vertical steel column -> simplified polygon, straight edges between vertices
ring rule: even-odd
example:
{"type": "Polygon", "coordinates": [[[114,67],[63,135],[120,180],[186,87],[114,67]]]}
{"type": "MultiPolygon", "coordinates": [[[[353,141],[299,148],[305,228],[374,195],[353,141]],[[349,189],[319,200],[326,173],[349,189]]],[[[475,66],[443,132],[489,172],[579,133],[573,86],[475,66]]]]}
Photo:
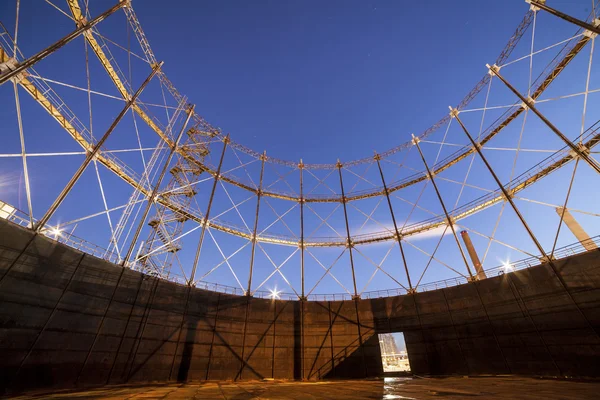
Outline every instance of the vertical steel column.
{"type": "Polygon", "coordinates": [[[258,189],[257,192],[257,201],[256,212],[253,230],[252,239],[252,244],[250,262],[249,278],[248,283],[248,287],[246,293],[247,297],[251,295],[251,289],[253,273],[253,269],[255,257],[256,237],[258,225],[259,212],[260,208],[260,202],[262,194],[262,190],[264,173],[264,169],[266,157],[266,151],[264,151],[261,157],[261,169],[258,189]]]}
{"type": "Polygon", "coordinates": [[[512,196],[502,184],[489,163],[481,151],[481,145],[475,142],[473,138],[464,125],[458,116],[458,110],[451,108],[451,117],[455,119],[459,124],[471,143],[495,181],[498,186],[521,222],[524,227],[545,261],[551,261],[535,235],[514,203],[512,196]]]}
{"type": "Polygon", "coordinates": [[[131,363],[128,371],[126,375],[125,384],[130,380],[132,376],[132,372],[141,342],[142,342],[145,331],[146,326],[150,316],[154,302],[155,297],[159,284],[161,280],[159,277],[155,277],[155,283],[153,288],[151,291],[150,297],[146,305],[146,308],[142,317],[143,324],[139,336],[136,337],[135,350],[131,359],[131,363]]]}
{"type": "Polygon", "coordinates": [[[527,0],[531,5],[548,12],[564,20],[577,25],[582,28],[590,31],[597,34],[600,34],[600,27],[592,25],[584,21],[582,21],[550,7],[545,4],[545,0],[542,2],[534,0],[527,0]]]}
{"type": "Polygon", "coordinates": [[[477,253],[471,240],[468,231],[462,230],[460,233],[476,271],[477,277],[479,280],[486,279],[487,277],[477,253]]]}
{"type": "Polygon", "coordinates": [[[349,251],[350,262],[353,282],[354,292],[353,298],[358,298],[359,296],[357,290],[353,257],[352,246],[353,248],[352,241],[349,226],[346,203],[346,199],[344,190],[342,174],[342,164],[338,159],[336,166],[338,168],[339,176],[341,191],[341,201],[343,205],[345,219],[345,223],[347,235],[347,243],[349,251]]]}
{"type": "Polygon", "coordinates": [[[338,160],[336,165],[338,169],[339,175],[342,198],[341,197],[344,211],[345,222],[350,259],[354,291],[354,295],[352,297],[355,307],[359,343],[365,374],[365,378],[368,374],[364,356],[364,349],[362,341],[362,337],[359,314],[358,307],[358,302],[360,299],[357,290],[354,265],[352,249],[353,246],[350,232],[347,212],[346,199],[344,190],[342,174],[342,163],[338,160]]]}
{"type": "Polygon", "coordinates": [[[36,232],[40,232],[46,223],[52,216],[82,175],[88,166],[95,157],[121,120],[123,118],[142,92],[162,66],[164,62],[162,62],[155,66],[150,74],[129,100],[102,137],[91,149],[86,149],[87,154],[86,158],[64,188],[44,215],[33,228],[36,232]]]}
{"type": "Polygon", "coordinates": [[[195,275],[201,251],[205,234],[206,229],[209,223],[209,217],[217,185],[219,180],[223,161],[227,146],[230,140],[228,134],[223,141],[224,144],[216,173],[215,173],[213,185],[210,196],[202,226],[202,228],[198,245],[188,285],[192,285],[195,275]]]}
{"type": "Polygon", "coordinates": [[[572,215],[567,208],[557,207],[555,210],[565,223],[568,228],[582,245],[583,245],[585,249],[589,251],[598,249],[597,245],[594,242],[579,223],[575,219],[572,215]]]}
{"type": "Polygon", "coordinates": [[[419,145],[419,139],[413,135],[413,144],[417,147],[418,151],[426,169],[427,174],[429,177],[435,190],[436,194],[445,214],[447,222],[451,229],[455,240],[461,254],[461,256],[467,269],[470,279],[471,280],[475,280],[459,240],[456,233],[453,222],[449,215],[437,186],[433,175],[431,172],[419,145]]]}
{"type": "Polygon", "coordinates": [[[0,76],[0,85],[21,73],[76,38],[81,34],[90,29],[97,24],[105,19],[116,11],[130,3],[126,1],[119,1],[117,4],[108,10],[59,40],[50,46],[22,62],[14,69],[5,73],[0,76]]]}
{"type": "Polygon", "coordinates": [[[376,160],[380,175],[386,197],[393,224],[401,254],[405,271],[407,278],[409,286],[409,294],[415,293],[411,280],[404,251],[403,249],[402,240],[397,224],[391,201],[389,195],[389,193],[384,177],[380,162],[381,157],[377,154],[375,154],[374,159],[376,160]]]}
{"type": "Polygon", "coordinates": [[[499,74],[499,67],[495,65],[491,66],[485,65],[489,68],[490,74],[497,76],[523,103],[523,106],[532,110],[544,123],[548,127],[579,157],[583,160],[598,173],[600,174],[600,165],[585,152],[589,150],[581,145],[579,146],[575,144],[570,140],[543,115],[534,105],[534,100],[530,98],[526,98],[520,93],[499,74]]]}
{"type": "Polygon", "coordinates": [[[305,258],[304,235],[304,202],[305,202],[303,194],[303,170],[304,166],[302,158],[298,166],[300,173],[300,239],[301,261],[301,299],[306,299],[305,290],[305,258]]]}
{"type": "Polygon", "coordinates": [[[167,171],[172,158],[178,147],[181,138],[193,114],[195,106],[192,105],[187,109],[188,115],[172,147],[158,179],[151,194],[148,199],[144,213],[143,213],[136,231],[133,237],[129,248],[122,262],[122,266],[126,266],[132,254],[146,219],[152,205],[156,200],[163,179],[167,171]]]}
{"type": "MultiPolygon", "coordinates": [[[[136,237],[129,249],[128,256],[123,261],[121,271],[110,297],[109,302],[104,312],[95,334],[94,339],[88,350],[86,357],[76,379],[75,384],[79,381],[90,357],[94,347],[98,339],[100,332],[103,328],[106,317],[111,306],[125,270],[124,264],[133,251],[134,245],[140,230],[141,230],[141,222],[136,236],[136,237]]],[[[185,124],[172,148],[169,158],[163,168],[162,174],[153,191],[152,197],[148,200],[148,204],[143,220],[146,216],[149,209],[150,203],[155,196],[160,186],[160,182],[162,179],[170,161],[172,155],[177,146],[180,139],[190,118],[191,117],[194,106],[191,106],[189,114],[185,124]]]]}
{"type": "Polygon", "coordinates": [[[547,262],[551,269],[570,299],[573,303],[593,333],[594,332],[600,339],[600,334],[591,323],[570,292],[566,283],[563,278],[558,272],[553,260],[548,256],[528,225],[513,201],[512,196],[501,183],[492,168],[483,154],[481,150],[482,146],[478,143],[476,143],[458,116],[458,111],[454,109],[451,114],[459,123],[494,179],[521,222],[543,257],[542,261],[547,262]]]}

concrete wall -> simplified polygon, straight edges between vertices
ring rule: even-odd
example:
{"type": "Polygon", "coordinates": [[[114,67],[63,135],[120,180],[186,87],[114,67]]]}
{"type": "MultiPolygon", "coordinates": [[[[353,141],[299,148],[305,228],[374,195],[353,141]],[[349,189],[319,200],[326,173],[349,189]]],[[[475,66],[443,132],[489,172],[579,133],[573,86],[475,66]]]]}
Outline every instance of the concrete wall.
{"type": "Polygon", "coordinates": [[[568,292],[549,266],[544,265],[470,284],[412,295],[369,300],[324,302],[271,301],[216,293],[157,280],[79,252],[43,237],[35,237],[27,230],[0,219],[0,389],[13,391],[37,387],[67,387],[126,382],[281,378],[288,379],[357,378],[381,375],[382,371],[377,333],[404,331],[413,372],[420,374],[498,374],[503,373],[543,375],[600,376],[600,259],[597,251],[557,262],[556,266],[568,292]]]}

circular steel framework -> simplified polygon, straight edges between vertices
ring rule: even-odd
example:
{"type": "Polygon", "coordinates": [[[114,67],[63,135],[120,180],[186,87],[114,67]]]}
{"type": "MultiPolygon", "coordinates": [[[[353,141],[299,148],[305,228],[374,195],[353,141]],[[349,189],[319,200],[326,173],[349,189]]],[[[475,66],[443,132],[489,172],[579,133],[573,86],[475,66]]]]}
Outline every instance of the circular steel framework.
{"type": "Polygon", "coordinates": [[[2,171],[20,170],[19,193],[23,192],[28,208],[20,213],[11,198],[1,198],[6,218],[110,261],[184,284],[250,295],[307,299],[334,298],[331,284],[343,290],[340,298],[382,296],[455,284],[544,262],[575,252],[596,249],[598,206],[585,197],[594,197],[600,168],[594,148],[600,139],[596,101],[594,46],[599,29],[597,2],[590,14],[573,17],[534,0],[502,51],[471,91],[439,121],[403,144],[358,160],[321,164],[284,160],[246,148],[199,116],[202,112],[172,84],[152,48],[130,3],[124,1],[98,13],[76,0],[48,3],[73,30],[31,56],[19,48],[19,0],[12,32],[3,24],[0,46],[0,85],[15,89],[3,92],[2,104],[15,104],[14,121],[6,125],[14,144],[0,155],[2,171]],[[78,158],[75,166],[65,166],[60,184],[37,199],[28,166],[32,159],[78,158]],[[80,150],[59,150],[36,132],[34,148],[49,149],[41,152],[29,150],[25,120],[43,118],[80,150]],[[52,60],[69,59],[76,48],[85,58],[83,83],[41,75],[52,60]],[[118,15],[124,16],[131,39],[125,46],[103,34],[103,22],[118,15]],[[89,191],[82,182],[87,179],[97,185],[101,208],[79,206],[89,191]],[[540,26],[556,26],[556,33],[536,44],[536,33],[540,26]],[[523,261],[490,259],[503,252],[521,256],[523,261]],[[422,281],[434,269],[433,282],[422,281]],[[105,225],[106,234],[98,234],[98,224],[105,225]],[[285,293],[277,291],[277,283],[286,287],[285,293]],[[26,108],[20,94],[29,96],[26,108]],[[82,96],[80,105],[72,92],[82,96]],[[129,136],[118,142],[114,136],[129,136]],[[208,283],[215,276],[219,284],[208,283]],[[98,80],[100,89],[91,89],[98,80]]]}

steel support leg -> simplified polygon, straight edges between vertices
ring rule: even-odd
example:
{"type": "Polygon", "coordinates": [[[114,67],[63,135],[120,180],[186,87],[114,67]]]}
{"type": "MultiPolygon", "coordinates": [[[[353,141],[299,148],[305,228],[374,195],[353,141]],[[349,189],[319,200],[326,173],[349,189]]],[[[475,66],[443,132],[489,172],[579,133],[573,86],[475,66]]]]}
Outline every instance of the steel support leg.
{"type": "Polygon", "coordinates": [[[574,24],[582,28],[592,32],[596,34],[600,34],[600,27],[592,25],[584,21],[579,20],[564,13],[548,6],[543,2],[538,1],[534,0],[525,0],[533,6],[548,12],[564,20],[574,24]]]}
{"type": "Polygon", "coordinates": [[[186,120],[179,133],[174,144],[171,148],[169,154],[158,179],[152,192],[148,199],[147,204],[136,231],[133,237],[129,248],[122,262],[122,266],[126,266],[130,257],[133,252],[138,239],[148,214],[152,205],[155,201],[163,179],[167,171],[172,158],[178,147],[181,138],[193,114],[195,106],[191,105],[187,111],[188,113],[186,120]]]}
{"type": "Polygon", "coordinates": [[[566,283],[563,278],[559,273],[554,262],[546,253],[513,201],[512,196],[501,183],[492,168],[483,154],[481,150],[482,146],[478,143],[476,143],[458,116],[458,111],[453,108],[451,115],[457,120],[489,171],[526,230],[543,257],[543,261],[547,262],[556,277],[572,302],[587,324],[591,331],[595,333],[598,338],[600,338],[600,334],[594,327],[579,306],[570,292],[566,283]]]}
{"type": "Polygon", "coordinates": [[[266,159],[266,150],[261,157],[261,169],[259,182],[259,186],[257,192],[257,202],[255,218],[252,237],[252,244],[250,261],[250,265],[248,285],[246,295],[250,296],[252,292],[251,291],[253,272],[254,262],[255,258],[256,240],[257,231],[258,227],[258,222],[263,182],[265,161],[266,159]]]}
{"type": "Polygon", "coordinates": [[[344,190],[342,174],[342,164],[338,159],[337,165],[339,176],[342,198],[343,210],[344,208],[345,223],[347,235],[347,245],[349,250],[349,254],[351,267],[352,278],[353,282],[354,292],[353,298],[357,298],[359,297],[357,289],[352,249],[353,247],[349,226],[346,202],[347,201],[344,190]]]}
{"type": "Polygon", "coordinates": [[[188,285],[193,285],[195,275],[197,268],[205,234],[206,229],[209,223],[209,217],[217,185],[220,178],[220,174],[224,157],[229,140],[229,135],[227,135],[222,143],[224,143],[222,151],[217,170],[214,177],[214,180],[205,215],[203,221],[202,228],[198,245],[188,285]]]}
{"type": "Polygon", "coordinates": [[[155,66],[150,74],[121,111],[99,141],[92,148],[87,150],[87,155],[84,161],[44,215],[34,227],[35,232],[40,232],[51,217],[61,204],[82,175],[88,166],[96,156],[99,151],[121,120],[123,118],[145,88],[160,69],[163,63],[161,63],[155,66]]]}
{"type": "Polygon", "coordinates": [[[455,109],[451,109],[451,115],[459,124],[478,154],[506,199],[526,230],[528,234],[542,256],[544,261],[551,261],[540,243],[527,223],[514,202],[512,196],[502,184],[481,150],[481,145],[475,141],[458,116],[458,111],[455,109]]]}
{"type": "Polygon", "coordinates": [[[575,144],[570,140],[557,128],[535,107],[534,100],[530,98],[526,98],[509,83],[502,76],[499,72],[499,68],[495,65],[491,66],[487,65],[490,71],[490,73],[497,77],[523,102],[524,106],[528,108],[538,116],[545,124],[549,128],[579,157],[583,160],[598,173],[600,174],[600,165],[592,158],[589,155],[586,148],[583,148],[575,144]]]}
{"type": "Polygon", "coordinates": [[[447,222],[450,227],[464,263],[468,272],[470,280],[475,280],[470,267],[463,250],[455,230],[453,222],[449,215],[442,197],[439,191],[433,175],[430,170],[430,169],[420,148],[419,143],[419,139],[413,135],[413,143],[416,147],[424,164],[427,173],[431,181],[434,188],[439,201],[446,217],[447,222]]]}
{"type": "Polygon", "coordinates": [[[301,159],[298,166],[300,173],[300,240],[301,262],[301,299],[306,299],[305,290],[305,257],[304,234],[304,202],[305,202],[303,194],[303,173],[304,165],[301,159]]]}
{"type": "Polygon", "coordinates": [[[111,8],[69,34],[45,49],[34,55],[22,62],[15,68],[9,71],[4,74],[0,75],[0,86],[10,79],[15,77],[24,71],[76,38],[83,33],[87,31],[97,24],[105,19],[116,11],[128,4],[128,1],[120,1],[111,8]]]}
{"type": "Polygon", "coordinates": [[[402,240],[397,224],[391,201],[389,195],[389,193],[384,177],[380,162],[380,156],[376,154],[374,159],[376,160],[387,201],[395,232],[397,241],[399,246],[403,262],[404,267],[408,282],[409,286],[409,294],[415,293],[411,280],[404,251],[403,249],[402,240]]]}

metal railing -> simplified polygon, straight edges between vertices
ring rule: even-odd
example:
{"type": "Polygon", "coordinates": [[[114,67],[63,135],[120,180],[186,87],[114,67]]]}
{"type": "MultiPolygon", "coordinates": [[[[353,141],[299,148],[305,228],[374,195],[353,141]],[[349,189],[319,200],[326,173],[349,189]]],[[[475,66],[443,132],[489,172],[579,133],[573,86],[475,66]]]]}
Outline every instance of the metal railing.
{"type": "MultiPolygon", "coordinates": [[[[121,261],[116,253],[99,246],[65,231],[55,232],[50,228],[41,232],[44,236],[78,250],[113,263],[117,263],[121,261]]],[[[541,256],[535,256],[526,258],[484,270],[487,276],[491,277],[524,269],[541,264],[541,256]]],[[[423,292],[455,286],[468,283],[467,277],[453,277],[420,285],[416,288],[416,292],[423,292]]],[[[194,283],[195,287],[210,291],[234,295],[243,296],[247,293],[241,288],[212,282],[201,281],[194,283]]],[[[558,260],[586,252],[585,242],[576,242],[556,249],[554,253],[554,259],[558,260]]],[[[360,295],[360,299],[369,299],[404,295],[409,292],[402,287],[364,292],[360,295]]],[[[299,300],[298,294],[286,292],[276,292],[261,290],[251,294],[255,298],[279,300],[299,300]]],[[[311,294],[307,296],[307,301],[336,301],[351,300],[352,296],[347,293],[333,293],[329,294],[311,294]]],[[[18,225],[30,228],[30,222],[27,213],[15,208],[14,212],[8,216],[7,220],[18,225]]],[[[185,285],[187,282],[184,277],[171,273],[166,280],[185,285]]],[[[600,247],[600,234],[587,240],[600,247]]]]}

